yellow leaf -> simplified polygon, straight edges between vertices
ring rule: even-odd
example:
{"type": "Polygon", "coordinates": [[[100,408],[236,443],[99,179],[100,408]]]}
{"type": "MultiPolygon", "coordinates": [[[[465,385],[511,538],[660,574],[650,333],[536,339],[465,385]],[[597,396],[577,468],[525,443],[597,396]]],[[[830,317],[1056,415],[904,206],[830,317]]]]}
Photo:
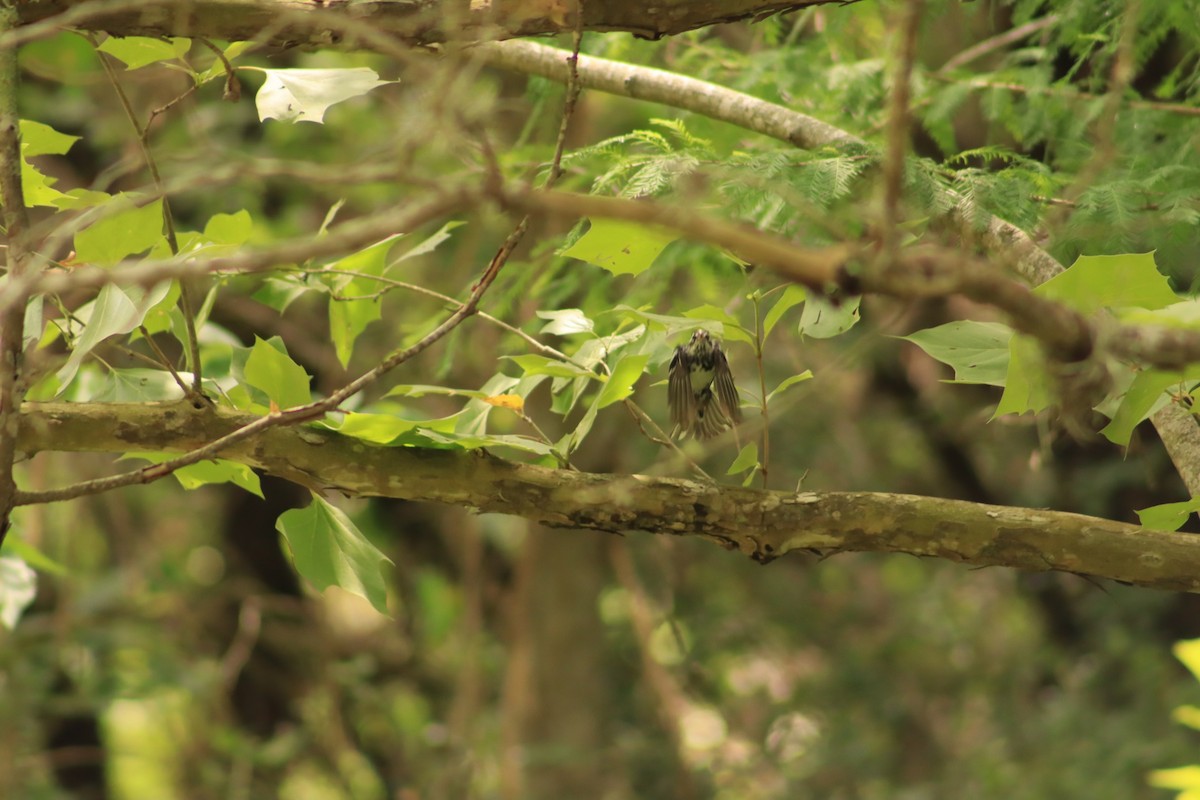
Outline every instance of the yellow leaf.
{"type": "Polygon", "coordinates": [[[517,395],[508,394],[483,397],[484,402],[494,406],[510,409],[519,413],[523,411],[523,398],[517,395]]]}

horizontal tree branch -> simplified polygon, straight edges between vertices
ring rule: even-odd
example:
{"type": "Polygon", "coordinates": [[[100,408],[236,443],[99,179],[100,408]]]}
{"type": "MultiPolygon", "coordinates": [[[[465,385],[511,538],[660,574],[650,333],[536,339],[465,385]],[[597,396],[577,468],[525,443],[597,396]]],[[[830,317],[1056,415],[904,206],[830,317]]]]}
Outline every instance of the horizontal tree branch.
{"type": "MultiPolygon", "coordinates": [[[[794,550],[885,552],[937,557],[978,567],[1001,566],[1030,571],[1059,570],[1167,590],[1200,592],[1200,536],[1151,530],[1073,513],[993,506],[946,499],[868,492],[779,492],[639,475],[607,475],[544,468],[507,461],[487,452],[375,446],[317,426],[264,429],[259,437],[235,443],[221,455],[317,490],[332,490],[355,496],[381,496],[443,503],[520,516],[548,525],[621,533],[632,530],[709,539],[765,563],[794,550]]],[[[102,404],[28,403],[22,408],[19,447],[25,453],[56,451],[120,453],[135,450],[173,452],[192,450],[251,423],[256,418],[220,410],[200,409],[182,402],[169,404],[102,404]]]]}
{"type": "Polygon", "coordinates": [[[635,0],[607,0],[600,2],[551,2],[547,0],[281,0],[156,0],[26,0],[15,3],[22,24],[45,29],[67,27],[124,36],[167,36],[259,41],[276,46],[361,46],[364,42],[353,31],[365,26],[408,45],[427,45],[451,41],[495,39],[573,32],[576,9],[581,9],[583,31],[628,32],[644,38],[657,38],[715,24],[761,18],[842,0],[670,0],[649,4],[635,0]]]}

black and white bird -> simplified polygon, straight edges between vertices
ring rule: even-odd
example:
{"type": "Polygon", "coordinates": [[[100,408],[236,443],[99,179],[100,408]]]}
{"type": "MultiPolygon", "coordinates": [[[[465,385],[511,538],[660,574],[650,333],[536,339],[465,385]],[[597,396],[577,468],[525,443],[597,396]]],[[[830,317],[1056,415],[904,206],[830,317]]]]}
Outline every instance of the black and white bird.
{"type": "Polygon", "coordinates": [[[706,330],[697,329],[686,345],[677,346],[669,368],[669,404],[674,438],[686,438],[689,434],[698,439],[708,439],[718,435],[741,421],[738,394],[727,359],[719,343],[714,340],[706,330]]]}

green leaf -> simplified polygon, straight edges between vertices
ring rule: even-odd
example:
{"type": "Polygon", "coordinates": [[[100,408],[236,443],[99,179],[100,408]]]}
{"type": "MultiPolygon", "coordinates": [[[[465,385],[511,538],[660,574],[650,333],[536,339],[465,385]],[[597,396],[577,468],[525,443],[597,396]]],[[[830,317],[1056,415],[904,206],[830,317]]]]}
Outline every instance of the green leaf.
{"type": "Polygon", "coordinates": [[[758,465],[758,452],[757,443],[752,441],[743,446],[735,459],[725,474],[730,475],[739,474],[749,469],[755,469],[758,465]]]}
{"type": "Polygon", "coordinates": [[[281,344],[277,347],[257,336],[244,368],[244,377],[247,384],[262,391],[281,409],[305,405],[311,400],[309,375],[287,355],[281,344]]]}
{"type": "Polygon", "coordinates": [[[381,305],[379,297],[373,295],[379,290],[379,283],[367,276],[380,276],[386,270],[388,253],[399,237],[392,236],[363,250],[341,259],[327,268],[365,274],[361,277],[331,274],[331,285],[340,297],[330,299],[329,310],[330,330],[338,360],[347,367],[357,338],[373,322],[381,319],[381,305]]]}
{"type": "Polygon", "coordinates": [[[524,375],[545,375],[568,378],[583,377],[596,378],[594,374],[573,364],[559,360],[532,354],[516,356],[505,356],[523,369],[524,375]]]}
{"type": "Polygon", "coordinates": [[[805,301],[807,296],[807,292],[804,287],[797,284],[788,284],[780,297],[765,316],[763,325],[764,331],[764,339],[768,336],[787,310],[805,301]]]}
{"type": "Polygon", "coordinates": [[[554,451],[552,445],[542,441],[519,435],[478,434],[476,435],[427,431],[423,434],[432,441],[454,445],[460,448],[470,450],[491,447],[501,447],[515,449],[540,455],[552,455],[554,451]]]}
{"type": "MultiPolygon", "coordinates": [[[[231,483],[261,498],[263,495],[258,475],[248,465],[225,459],[211,459],[177,469],[172,472],[173,477],[187,490],[193,490],[205,485],[231,483]]],[[[155,464],[162,463],[174,458],[176,454],[149,452],[130,452],[122,455],[122,459],[135,458],[145,460],[155,464]]]]}
{"type": "Polygon", "coordinates": [[[253,221],[249,212],[244,209],[233,214],[219,213],[212,216],[205,225],[204,237],[214,243],[225,245],[240,245],[249,240],[253,230],[253,221]]]}
{"type": "Polygon", "coordinates": [[[308,121],[322,124],[325,112],[330,106],[364,94],[379,86],[396,82],[379,80],[377,73],[369,67],[342,69],[263,69],[267,77],[256,96],[256,105],[261,122],[271,118],[292,122],[308,121]]]}
{"type": "Polygon", "coordinates": [[[1044,359],[1035,341],[1023,335],[1013,335],[1009,343],[1009,366],[1003,394],[992,419],[1008,413],[1022,414],[1028,411],[1038,412],[1050,406],[1052,395],[1049,378],[1044,367],[1044,359]]]}
{"type": "Polygon", "coordinates": [[[982,384],[1004,386],[1010,361],[1010,342],[1013,330],[1002,323],[959,320],[899,337],[914,343],[933,358],[952,367],[955,372],[954,383],[982,384]]]}
{"type": "Polygon", "coordinates": [[[861,298],[855,297],[836,306],[819,297],[809,297],[805,302],[798,330],[799,334],[821,339],[833,337],[845,332],[855,325],[860,320],[859,307],[861,298]]]}
{"type": "Polygon", "coordinates": [[[1144,325],[1160,325],[1168,327],[1193,330],[1200,329],[1200,299],[1189,299],[1156,309],[1136,308],[1124,308],[1117,312],[1118,319],[1127,324],[1144,325]]]}
{"type": "Polygon", "coordinates": [[[74,348],[65,364],[56,372],[60,387],[64,388],[70,383],[87,354],[104,340],[111,336],[128,333],[139,325],[149,310],[165,297],[171,289],[171,281],[165,281],[147,292],[137,287],[120,288],[114,284],[107,284],[101,288],[96,299],[78,309],[74,316],[84,324],[83,331],[74,344],[74,348]]]}
{"type": "Polygon", "coordinates": [[[22,559],[12,556],[0,556],[0,624],[9,629],[14,629],[23,611],[32,603],[36,596],[37,575],[22,559]]]}
{"type": "Polygon", "coordinates": [[[589,230],[572,245],[560,254],[592,263],[617,275],[624,274],[638,275],[648,268],[667,245],[678,237],[674,234],[640,224],[618,220],[592,219],[589,230]]]}
{"type": "Polygon", "coordinates": [[[649,359],[649,355],[626,355],[619,360],[600,392],[596,405],[597,409],[601,409],[626,398],[632,394],[633,386],[644,372],[649,359]]]}
{"type": "Polygon", "coordinates": [[[575,452],[582,443],[592,428],[597,417],[599,408],[598,403],[599,395],[597,395],[588,408],[584,415],[571,433],[569,443],[567,449],[568,454],[575,452]]]}
{"type": "MultiPolygon", "coordinates": [[[[108,370],[105,374],[103,380],[96,385],[88,387],[87,391],[74,394],[72,400],[79,401],[124,403],[135,402],[157,402],[177,400],[184,396],[183,392],[168,372],[164,370],[141,368],[123,368],[108,370]]],[[[181,378],[186,381],[190,381],[191,373],[180,373],[181,378]]]]}
{"type": "Polygon", "coordinates": [[[125,63],[127,70],[135,70],[157,62],[181,59],[190,50],[191,40],[186,38],[179,38],[166,40],[139,36],[115,37],[110,36],[97,48],[101,51],[107,53],[125,63]]]}
{"type": "Polygon", "coordinates": [[[370,413],[347,413],[344,419],[337,429],[340,433],[377,444],[388,445],[422,425],[424,421],[407,419],[392,414],[370,413]]]}
{"type": "Polygon", "coordinates": [[[312,502],[307,508],[290,510],[278,518],[276,527],[284,537],[292,554],[297,571],[321,593],[332,584],[368,600],[379,613],[387,615],[387,593],[381,570],[384,564],[393,563],[366,538],[345,513],[314,494],[312,502]]]}
{"type": "Polygon", "coordinates": [[[785,379],[772,391],[768,394],[767,399],[768,403],[775,397],[790,387],[796,384],[810,379],[814,377],[811,369],[807,369],[803,372],[789,377],[785,379]]]}
{"type": "Polygon", "coordinates": [[[1143,527],[1157,530],[1168,531],[1178,530],[1187,520],[1191,513],[1200,511],[1200,497],[1195,497],[1185,501],[1157,505],[1136,511],[1140,522],[1143,527]]]}
{"type": "Polygon", "coordinates": [[[1048,298],[1060,301],[1083,313],[1091,313],[1103,308],[1132,307],[1158,309],[1177,303],[1180,299],[1170,288],[1167,278],[1158,271],[1152,253],[1106,256],[1080,256],[1071,267],[1035,288],[1034,292],[1048,298]]]}
{"type": "Polygon", "coordinates": [[[1129,387],[1121,398],[1118,407],[1111,420],[1100,432],[1113,443],[1123,446],[1127,446],[1135,427],[1170,400],[1165,394],[1166,390],[1182,382],[1200,379],[1200,366],[1194,366],[1185,373],[1154,370],[1146,370],[1137,373],[1129,387]]]}
{"type": "Polygon", "coordinates": [[[43,123],[35,121],[22,119],[19,123],[21,142],[21,152],[24,157],[32,157],[44,155],[62,155],[67,153],[73,144],[82,138],[62,133],[43,123]]]}
{"type": "MultiPolygon", "coordinates": [[[[165,244],[163,229],[162,200],[157,200],[140,207],[130,207],[102,219],[75,234],[74,241],[77,261],[103,266],[116,264],[128,256],[144,252],[160,244],[165,244]]],[[[114,207],[133,206],[128,195],[118,195],[112,199],[114,207]]]]}
{"type": "Polygon", "coordinates": [[[431,432],[450,434],[457,430],[466,411],[461,411],[445,417],[411,419],[396,413],[364,413],[356,412],[346,413],[340,423],[334,424],[327,420],[325,424],[343,434],[381,445],[389,446],[427,443],[431,432]]]}
{"type": "Polygon", "coordinates": [[[577,307],[553,311],[536,311],[537,317],[550,320],[539,332],[557,335],[567,335],[591,332],[594,328],[594,322],[589,318],[577,307]]]}
{"type": "Polygon", "coordinates": [[[389,268],[404,261],[433,251],[444,242],[450,238],[450,232],[467,223],[464,221],[448,221],[439,230],[409,250],[405,252],[389,264],[389,268]]]}

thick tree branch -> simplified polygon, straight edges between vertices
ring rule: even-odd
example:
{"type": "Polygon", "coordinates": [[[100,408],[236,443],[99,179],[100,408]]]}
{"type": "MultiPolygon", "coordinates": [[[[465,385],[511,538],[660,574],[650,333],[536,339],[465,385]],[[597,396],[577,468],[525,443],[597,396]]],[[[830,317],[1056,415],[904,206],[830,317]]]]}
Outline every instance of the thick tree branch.
{"type": "MultiPolygon", "coordinates": [[[[17,97],[19,75],[16,46],[0,46],[0,201],[3,205],[3,224],[6,236],[6,251],[7,280],[9,284],[19,281],[30,270],[27,238],[30,224],[22,187],[19,119],[17,97]]],[[[15,455],[15,442],[20,408],[24,392],[21,376],[23,353],[24,303],[0,311],[0,546],[10,526],[10,515],[14,505],[16,487],[12,471],[15,455]]],[[[16,24],[16,13],[6,2],[0,9],[0,36],[16,24]]]]}
{"type": "MultiPolygon", "coordinates": [[[[934,498],[866,492],[793,493],[714,485],[680,479],[583,473],[513,463],[487,453],[376,446],[322,428],[306,427],[265,429],[258,437],[233,444],[221,455],[316,489],[333,489],[349,495],[378,496],[438,502],[521,516],[547,525],[622,533],[631,530],[707,538],[765,563],[792,550],[890,552],[942,558],[976,566],[1002,566],[1031,571],[1061,570],[1169,590],[1200,592],[1200,536],[1140,529],[1132,525],[1063,512],[993,506],[934,498]]],[[[183,402],[171,404],[25,404],[21,418],[19,449],[29,453],[51,450],[120,453],[132,450],[183,451],[194,449],[252,423],[255,418],[219,410],[197,410],[183,402]]]]}
{"type": "MultiPolygon", "coordinates": [[[[348,20],[410,45],[428,45],[453,40],[482,40],[574,32],[572,4],[537,0],[490,0],[486,3],[469,0],[371,0],[187,0],[129,0],[80,2],[69,0],[29,0],[17,3],[21,24],[45,28],[68,27],[121,35],[206,37],[227,40],[254,40],[277,46],[359,46],[348,20]]],[[[841,0],[680,0],[649,4],[632,0],[582,3],[582,31],[623,31],[647,38],[658,38],[710,25],[769,16],[841,0]]]]}

